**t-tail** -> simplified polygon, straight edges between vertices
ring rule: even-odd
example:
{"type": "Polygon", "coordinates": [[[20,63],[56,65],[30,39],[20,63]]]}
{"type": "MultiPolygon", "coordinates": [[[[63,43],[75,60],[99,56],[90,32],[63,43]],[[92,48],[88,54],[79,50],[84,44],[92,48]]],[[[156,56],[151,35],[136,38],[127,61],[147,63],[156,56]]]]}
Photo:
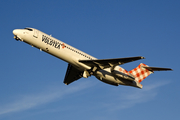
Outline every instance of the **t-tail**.
{"type": "Polygon", "coordinates": [[[142,88],[142,85],[140,83],[147,77],[155,71],[162,71],[173,70],[169,68],[164,68],[154,67],[150,67],[147,65],[143,63],[140,63],[138,66],[130,71],[128,72],[131,74],[135,77],[135,82],[136,82],[138,87],[141,88],[142,88]]]}

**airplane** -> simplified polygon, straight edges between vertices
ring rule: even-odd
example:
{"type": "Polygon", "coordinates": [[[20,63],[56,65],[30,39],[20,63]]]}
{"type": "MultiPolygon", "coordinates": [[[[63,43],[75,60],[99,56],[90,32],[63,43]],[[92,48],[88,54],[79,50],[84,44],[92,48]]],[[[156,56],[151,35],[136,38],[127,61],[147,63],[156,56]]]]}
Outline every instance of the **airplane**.
{"type": "Polygon", "coordinates": [[[90,77],[92,75],[96,77],[99,80],[105,83],[112,85],[117,86],[121,85],[130,86],[142,89],[143,86],[142,86],[141,82],[148,76],[155,71],[173,70],[169,68],[150,67],[147,65],[143,63],[140,64],[135,68],[129,71],[125,70],[124,68],[120,67],[120,65],[142,59],[146,59],[145,58],[141,56],[131,57],[122,58],[108,59],[98,59],[90,55],[71,46],[45,33],[33,28],[25,28],[23,29],[17,29],[13,30],[14,38],[18,41],[22,41],[32,46],[37,48],[58,58],[68,63],[66,74],[64,79],[64,83],[67,85],[83,77],[86,78],[90,77]]]}

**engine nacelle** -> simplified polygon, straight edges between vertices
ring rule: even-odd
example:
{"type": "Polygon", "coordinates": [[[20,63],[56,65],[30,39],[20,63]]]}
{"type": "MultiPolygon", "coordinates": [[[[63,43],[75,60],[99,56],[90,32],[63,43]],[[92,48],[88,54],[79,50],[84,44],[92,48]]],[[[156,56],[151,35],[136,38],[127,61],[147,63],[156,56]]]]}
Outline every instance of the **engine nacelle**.
{"type": "Polygon", "coordinates": [[[115,79],[112,75],[110,71],[111,70],[106,71],[104,70],[100,70],[101,71],[97,71],[95,74],[95,77],[99,80],[105,83],[112,85],[118,86],[120,83],[119,84],[120,81],[115,79]]]}
{"type": "Polygon", "coordinates": [[[132,81],[136,80],[135,79],[135,78],[129,75],[116,70],[114,70],[110,72],[112,73],[112,74],[119,79],[124,79],[132,81]]]}
{"type": "Polygon", "coordinates": [[[139,83],[135,81],[134,82],[135,78],[131,76],[116,70],[111,71],[109,67],[108,69],[101,70],[96,72],[95,74],[96,78],[103,82],[108,84],[117,86],[120,85],[124,85],[131,86],[139,88],[142,88],[142,85],[139,83]]]}

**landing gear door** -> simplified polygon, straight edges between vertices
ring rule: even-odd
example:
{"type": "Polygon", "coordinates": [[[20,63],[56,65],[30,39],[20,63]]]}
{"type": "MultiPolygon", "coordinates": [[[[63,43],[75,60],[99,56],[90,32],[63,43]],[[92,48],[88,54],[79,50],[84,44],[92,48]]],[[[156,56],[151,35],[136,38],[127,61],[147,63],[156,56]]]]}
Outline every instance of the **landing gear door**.
{"type": "Polygon", "coordinates": [[[36,38],[38,38],[39,32],[38,30],[34,30],[34,35],[32,35],[36,38]]]}

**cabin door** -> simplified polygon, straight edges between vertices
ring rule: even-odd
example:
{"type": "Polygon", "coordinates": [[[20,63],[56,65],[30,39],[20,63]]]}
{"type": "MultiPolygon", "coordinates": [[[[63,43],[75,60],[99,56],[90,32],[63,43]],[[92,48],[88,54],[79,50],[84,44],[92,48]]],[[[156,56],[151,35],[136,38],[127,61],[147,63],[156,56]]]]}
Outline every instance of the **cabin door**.
{"type": "Polygon", "coordinates": [[[34,30],[34,35],[32,35],[36,38],[38,38],[39,32],[38,30],[34,30]]]}

